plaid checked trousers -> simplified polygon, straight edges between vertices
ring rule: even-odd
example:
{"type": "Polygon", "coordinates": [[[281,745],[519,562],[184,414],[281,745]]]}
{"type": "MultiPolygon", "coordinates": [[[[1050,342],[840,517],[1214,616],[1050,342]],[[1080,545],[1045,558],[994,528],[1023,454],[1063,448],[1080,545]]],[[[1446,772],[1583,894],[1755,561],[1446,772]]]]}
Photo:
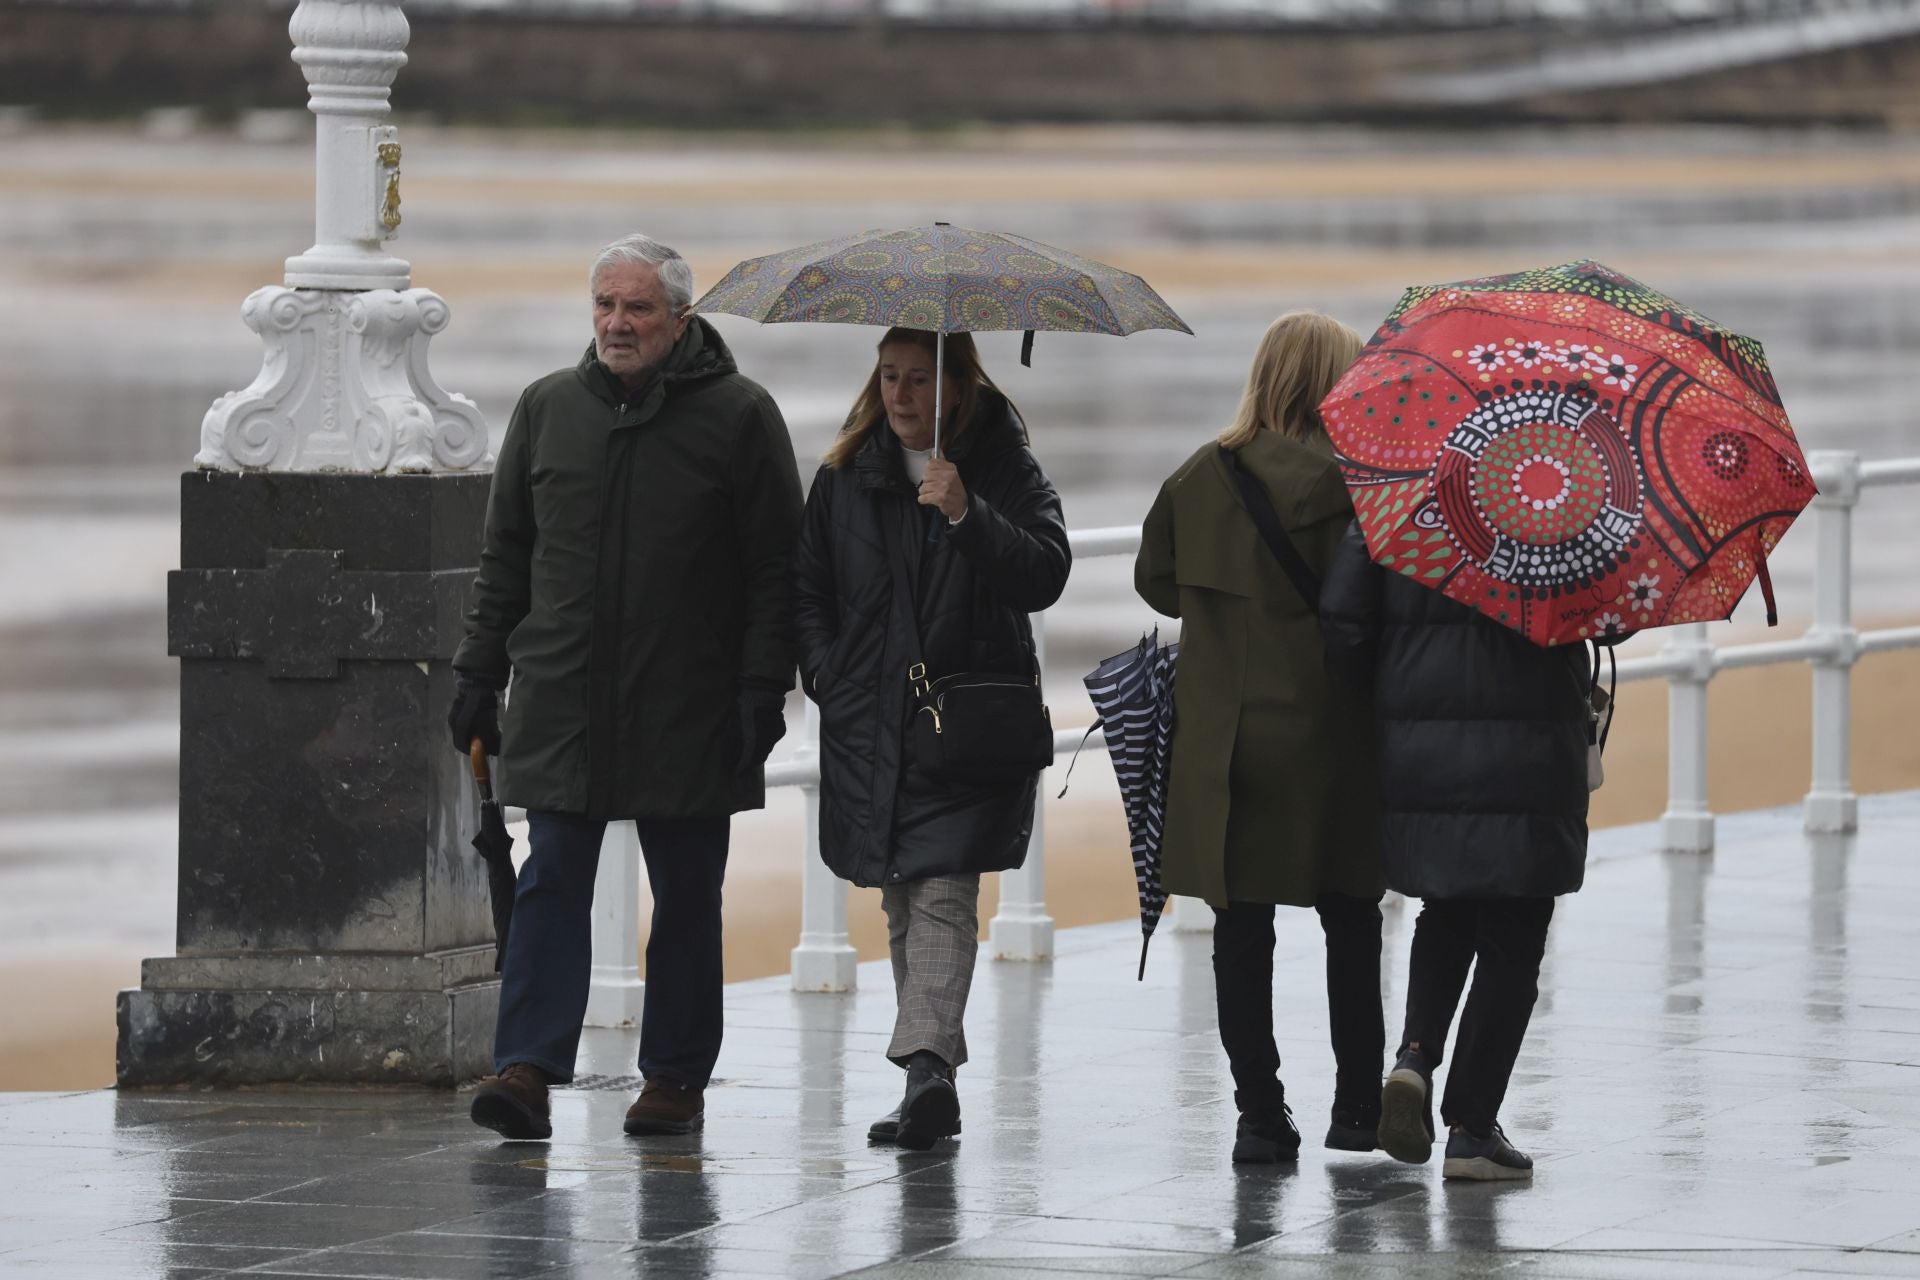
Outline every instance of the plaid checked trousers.
{"type": "Polygon", "coordinates": [[[938,876],[883,887],[881,900],[888,920],[890,951],[897,1001],[896,1025],[886,1054],[900,1066],[916,1051],[930,1050],[955,1068],[968,1060],[963,1021],[978,949],[978,901],[980,878],[976,873],[938,876]]]}

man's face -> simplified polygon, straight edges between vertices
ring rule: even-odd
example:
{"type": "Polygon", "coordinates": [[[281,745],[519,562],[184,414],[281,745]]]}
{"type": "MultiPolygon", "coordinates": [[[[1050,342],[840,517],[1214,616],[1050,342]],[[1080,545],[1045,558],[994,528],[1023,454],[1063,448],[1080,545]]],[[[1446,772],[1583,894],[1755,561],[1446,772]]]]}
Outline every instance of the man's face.
{"type": "Polygon", "coordinates": [[[691,313],[675,314],[655,264],[616,262],[602,269],[594,283],[592,302],[597,355],[610,371],[628,385],[637,385],[663,362],[690,322],[691,313]]]}

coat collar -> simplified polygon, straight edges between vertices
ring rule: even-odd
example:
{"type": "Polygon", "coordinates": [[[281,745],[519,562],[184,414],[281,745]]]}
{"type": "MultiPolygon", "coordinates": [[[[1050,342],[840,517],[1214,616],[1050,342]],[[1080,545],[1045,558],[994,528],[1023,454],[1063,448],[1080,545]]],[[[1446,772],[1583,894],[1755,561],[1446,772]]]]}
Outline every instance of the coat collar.
{"type": "Polygon", "coordinates": [[[577,378],[595,396],[611,406],[655,402],[658,395],[691,383],[736,372],[737,365],[722,336],[704,317],[695,315],[651,380],[637,391],[630,392],[598,358],[595,342],[589,343],[575,370],[577,378]]]}

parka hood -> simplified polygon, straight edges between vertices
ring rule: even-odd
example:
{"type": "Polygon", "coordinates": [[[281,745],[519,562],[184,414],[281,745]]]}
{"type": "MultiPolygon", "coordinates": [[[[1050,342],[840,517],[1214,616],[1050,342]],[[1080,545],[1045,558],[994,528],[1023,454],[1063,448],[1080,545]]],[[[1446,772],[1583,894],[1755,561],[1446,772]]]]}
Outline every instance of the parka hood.
{"type": "MultiPolygon", "coordinates": [[[[654,381],[669,385],[696,381],[737,372],[737,364],[722,336],[704,317],[695,315],[654,376],[654,381]]],[[[598,359],[596,342],[590,341],[576,368],[576,374],[584,385],[598,397],[610,404],[617,404],[630,397],[620,380],[598,359]]]]}

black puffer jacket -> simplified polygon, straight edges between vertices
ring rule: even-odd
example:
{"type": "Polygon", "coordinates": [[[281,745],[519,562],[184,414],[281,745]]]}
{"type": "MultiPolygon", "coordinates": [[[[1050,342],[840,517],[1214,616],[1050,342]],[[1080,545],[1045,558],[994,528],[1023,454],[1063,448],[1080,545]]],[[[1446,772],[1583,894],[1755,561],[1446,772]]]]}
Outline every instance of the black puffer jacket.
{"type": "Polygon", "coordinates": [[[1586,692],[1590,667],[1584,646],[1541,647],[1464,605],[1372,562],[1357,524],[1350,527],[1335,556],[1320,600],[1328,663],[1338,677],[1373,690],[1381,800],[1380,845],[1387,882],[1393,889],[1421,898],[1545,897],[1574,892],[1583,882],[1588,827],[1586,692]]]}
{"type": "Polygon", "coordinates": [[[909,881],[935,875],[1000,871],[1022,864],[1033,819],[1038,775],[995,788],[936,781],[913,765],[907,732],[913,621],[897,601],[888,559],[907,554],[924,660],[932,679],[964,671],[1031,673],[1032,634],[1028,616],[1055,603],[1068,578],[1070,554],[1059,498],[1027,446],[1024,429],[1005,398],[983,388],[973,420],[947,450],[971,499],[964,521],[950,529],[937,509],[918,505],[897,438],[882,422],[847,466],[819,469],[808,498],[794,560],[794,593],[802,686],[820,707],[822,860],[840,876],[864,887],[909,881]]]}

